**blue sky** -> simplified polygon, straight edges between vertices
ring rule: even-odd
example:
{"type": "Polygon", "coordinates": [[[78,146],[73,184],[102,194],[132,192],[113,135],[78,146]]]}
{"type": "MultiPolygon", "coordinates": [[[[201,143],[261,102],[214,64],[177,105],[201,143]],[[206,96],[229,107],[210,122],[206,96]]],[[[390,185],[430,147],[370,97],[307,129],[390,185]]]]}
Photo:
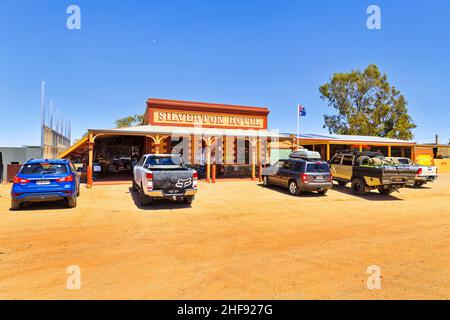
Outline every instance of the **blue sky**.
{"type": "Polygon", "coordinates": [[[450,139],[450,106],[446,95],[450,88],[450,0],[421,1],[399,0],[380,1],[346,0],[336,1],[316,0],[312,1],[214,0],[107,1],[103,0],[1,0],[0,5],[0,145],[40,144],[40,80],[47,82],[47,95],[72,123],[73,138],[77,138],[88,128],[111,128],[117,118],[144,111],[146,98],[151,97],[262,106],[270,107],[269,127],[286,132],[296,132],[296,104],[301,103],[308,109],[308,116],[302,119],[301,128],[303,133],[327,132],[323,127],[323,114],[333,112],[319,96],[318,87],[329,80],[333,72],[344,72],[376,63],[389,79],[407,97],[410,113],[418,126],[414,132],[416,142],[431,142],[438,133],[444,143],[450,139]],[[371,4],[380,5],[382,12],[382,30],[369,30],[366,26],[366,9],[371,4]],[[73,3],[81,7],[82,30],[66,29],[66,8],[73,3]]]}

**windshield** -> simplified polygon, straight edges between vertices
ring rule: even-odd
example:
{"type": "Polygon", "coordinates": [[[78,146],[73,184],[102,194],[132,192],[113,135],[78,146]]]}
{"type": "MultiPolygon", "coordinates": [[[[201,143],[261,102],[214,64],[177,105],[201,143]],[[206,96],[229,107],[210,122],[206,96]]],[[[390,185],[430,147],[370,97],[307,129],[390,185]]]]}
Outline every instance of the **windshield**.
{"type": "Polygon", "coordinates": [[[169,156],[165,157],[150,157],[146,160],[145,165],[151,167],[165,166],[169,166],[184,167],[185,165],[183,159],[180,157],[174,157],[169,156]]]}
{"type": "Polygon", "coordinates": [[[42,164],[32,164],[24,165],[20,172],[22,174],[26,175],[30,175],[37,174],[35,175],[56,174],[64,174],[68,172],[67,170],[67,166],[64,164],[40,163],[42,164]]]}
{"type": "Polygon", "coordinates": [[[310,173],[329,172],[330,172],[329,165],[326,163],[311,163],[307,164],[306,172],[310,173]]]}
{"type": "Polygon", "coordinates": [[[398,159],[398,162],[401,164],[410,164],[410,163],[409,159],[398,159]]]}

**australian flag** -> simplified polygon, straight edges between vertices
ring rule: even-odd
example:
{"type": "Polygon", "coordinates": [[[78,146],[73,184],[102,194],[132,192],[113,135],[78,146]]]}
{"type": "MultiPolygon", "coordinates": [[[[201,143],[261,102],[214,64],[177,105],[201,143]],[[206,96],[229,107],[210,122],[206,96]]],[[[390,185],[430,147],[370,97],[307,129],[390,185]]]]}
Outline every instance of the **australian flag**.
{"type": "Polygon", "coordinates": [[[306,110],[303,106],[299,105],[298,106],[298,112],[299,116],[306,116],[306,110]]]}

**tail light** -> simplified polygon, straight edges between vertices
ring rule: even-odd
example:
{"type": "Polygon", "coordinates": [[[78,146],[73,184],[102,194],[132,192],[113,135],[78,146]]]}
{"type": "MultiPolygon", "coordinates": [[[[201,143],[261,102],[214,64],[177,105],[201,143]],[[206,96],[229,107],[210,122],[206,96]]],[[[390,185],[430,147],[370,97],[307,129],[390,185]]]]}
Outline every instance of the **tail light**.
{"type": "Polygon", "coordinates": [[[302,175],[301,173],[301,178],[302,182],[307,183],[308,181],[308,175],[303,173],[302,175]]]}
{"type": "Polygon", "coordinates": [[[423,170],[424,169],[420,168],[418,169],[416,174],[418,175],[422,174],[423,170]]]}
{"type": "Polygon", "coordinates": [[[72,182],[74,179],[72,175],[68,175],[68,176],[61,178],[60,178],[55,181],[59,183],[66,182],[72,182]]]}
{"type": "Polygon", "coordinates": [[[153,190],[153,173],[151,172],[147,172],[149,173],[146,173],[147,184],[147,188],[149,191],[153,190]]]}
{"type": "Polygon", "coordinates": [[[193,173],[193,188],[196,189],[198,188],[198,173],[199,172],[195,171],[193,173]]]}
{"type": "Polygon", "coordinates": [[[13,183],[16,184],[27,184],[31,181],[30,180],[21,178],[17,176],[16,175],[13,179],[13,183]]]}
{"type": "Polygon", "coordinates": [[[332,174],[331,173],[327,180],[328,182],[332,182],[333,178],[332,174]]]}

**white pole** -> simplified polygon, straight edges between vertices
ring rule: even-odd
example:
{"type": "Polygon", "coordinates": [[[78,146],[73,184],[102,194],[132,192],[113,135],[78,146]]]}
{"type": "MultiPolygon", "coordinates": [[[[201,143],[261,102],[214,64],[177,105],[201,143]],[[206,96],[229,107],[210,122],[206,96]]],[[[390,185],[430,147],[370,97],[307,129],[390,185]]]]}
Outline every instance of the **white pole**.
{"type": "Polygon", "coordinates": [[[298,104],[297,109],[297,149],[299,149],[299,142],[300,126],[300,104],[298,104]]]}
{"type": "Polygon", "coordinates": [[[45,138],[45,81],[41,81],[41,148],[42,158],[44,158],[45,138]]]}
{"type": "Polygon", "coordinates": [[[49,126],[50,129],[53,130],[53,119],[54,121],[53,112],[53,100],[50,100],[50,105],[49,126]]]}

